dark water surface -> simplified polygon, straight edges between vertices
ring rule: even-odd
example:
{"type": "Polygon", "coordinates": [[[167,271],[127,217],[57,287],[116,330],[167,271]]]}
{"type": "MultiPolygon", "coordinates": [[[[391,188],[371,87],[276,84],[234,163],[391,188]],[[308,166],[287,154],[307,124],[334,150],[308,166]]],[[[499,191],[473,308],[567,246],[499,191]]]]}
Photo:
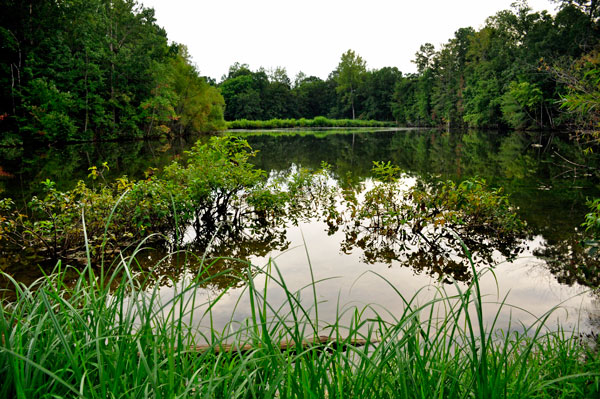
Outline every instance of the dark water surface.
{"type": "MultiPolygon", "coordinates": [[[[287,132],[264,134],[256,132],[241,132],[258,154],[254,161],[256,166],[273,174],[300,168],[319,169],[323,161],[331,165],[332,184],[349,185],[364,183],[369,187],[373,161],[390,161],[404,169],[406,184],[443,179],[456,180],[483,178],[493,187],[503,187],[532,231],[515,261],[507,262],[499,252],[491,252],[495,277],[490,273],[481,281],[489,306],[509,291],[508,302],[526,308],[532,315],[515,310],[502,316],[500,323],[507,324],[512,316],[528,323],[557,304],[563,307],[551,319],[569,329],[598,329],[600,322],[600,295],[589,291],[588,285],[599,284],[598,261],[577,249],[581,236],[580,226],[587,211],[586,199],[600,196],[595,168],[599,164],[593,155],[587,155],[558,136],[549,143],[538,141],[534,134],[516,132],[504,134],[477,131],[456,133],[424,130],[397,130],[326,134],[322,132],[291,133],[287,132]]],[[[330,231],[325,223],[316,218],[296,225],[290,223],[273,231],[247,234],[240,240],[216,239],[211,252],[248,260],[263,266],[272,257],[292,289],[301,287],[310,282],[309,264],[317,279],[334,278],[318,284],[319,311],[324,319],[336,312],[339,303],[380,304],[393,314],[400,313],[403,306],[392,291],[393,286],[409,297],[424,286],[433,285],[419,294],[426,300],[445,279],[434,265],[404,262],[398,254],[381,247],[376,249],[379,256],[373,256],[374,247],[346,246],[344,231],[330,231]],[[370,272],[375,272],[384,277],[385,281],[370,272]]],[[[169,142],[149,142],[87,144],[30,150],[0,149],[0,196],[9,196],[23,204],[40,190],[39,182],[48,179],[55,181],[58,189],[71,189],[79,179],[87,179],[88,168],[107,162],[111,169],[103,174],[108,181],[124,174],[134,178],[140,178],[183,156],[194,139],[169,142]]],[[[234,290],[218,303],[216,314],[223,314],[222,320],[212,320],[217,325],[230,322],[232,308],[237,302],[236,321],[248,316],[244,310],[247,299],[239,299],[234,290]]],[[[193,267],[182,271],[175,260],[164,267],[164,274],[193,274],[193,267]]],[[[30,275],[22,264],[11,270],[16,277],[30,275]]],[[[283,293],[272,289],[271,301],[283,300],[283,293]]],[[[208,296],[229,282],[223,281],[203,294],[208,296]]],[[[148,253],[149,262],[162,257],[162,253],[148,253]]],[[[167,298],[174,287],[164,286],[164,294],[167,298]]],[[[453,277],[460,276],[460,271],[452,270],[453,277]]],[[[221,267],[232,267],[231,263],[224,262],[221,267]]]]}

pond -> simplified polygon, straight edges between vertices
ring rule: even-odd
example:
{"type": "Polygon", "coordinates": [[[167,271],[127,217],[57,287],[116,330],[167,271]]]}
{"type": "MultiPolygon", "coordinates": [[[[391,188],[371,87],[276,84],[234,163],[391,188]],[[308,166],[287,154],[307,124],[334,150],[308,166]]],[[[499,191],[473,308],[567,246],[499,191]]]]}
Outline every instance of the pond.
{"type": "MultiPolygon", "coordinates": [[[[485,274],[481,282],[487,305],[493,311],[508,293],[507,303],[514,305],[501,315],[497,326],[504,327],[517,320],[530,323],[555,306],[561,306],[551,317],[551,324],[560,323],[564,329],[585,331],[600,328],[600,295],[587,287],[599,284],[598,260],[577,249],[582,236],[580,226],[587,211],[586,199],[600,196],[596,171],[597,159],[557,136],[543,143],[532,133],[503,133],[474,131],[449,133],[435,130],[362,130],[349,131],[327,130],[307,132],[228,132],[244,137],[258,153],[252,162],[272,177],[304,168],[318,170],[325,161],[329,166],[328,185],[344,188],[362,185],[364,191],[374,187],[373,161],[388,161],[402,169],[401,184],[405,187],[445,180],[484,179],[490,187],[503,187],[520,217],[530,226],[527,236],[508,251],[488,237],[471,236],[473,243],[481,243],[483,248],[472,248],[477,267],[491,266],[493,272],[485,274]]],[[[451,290],[465,286],[470,277],[470,269],[460,246],[449,242],[439,247],[449,254],[437,258],[431,248],[417,247],[411,237],[400,243],[396,237],[371,237],[358,230],[347,220],[334,227],[323,218],[316,215],[263,231],[247,230],[241,235],[211,237],[192,247],[199,255],[226,256],[278,269],[292,291],[318,280],[316,295],[321,319],[332,318],[343,306],[373,304],[399,315],[404,305],[398,298],[396,290],[409,298],[419,291],[419,300],[427,300],[441,288],[451,290]]],[[[143,178],[149,174],[160,173],[160,168],[185,156],[184,151],[192,146],[194,139],[176,141],[88,144],[30,150],[0,149],[0,195],[9,196],[22,204],[41,191],[40,182],[50,178],[60,190],[71,189],[79,179],[88,179],[89,168],[106,162],[109,167],[100,178],[109,181],[124,174],[132,178],[143,178]]],[[[215,307],[213,325],[221,327],[249,316],[244,287],[235,287],[215,307]]],[[[166,299],[175,291],[177,279],[187,278],[197,272],[193,263],[183,269],[180,258],[173,257],[164,262],[159,272],[172,277],[161,289],[166,299]]],[[[28,282],[40,275],[38,266],[16,261],[7,266],[7,271],[20,281],[28,282]]],[[[232,281],[217,280],[198,295],[213,296],[232,281]]],[[[150,264],[166,256],[162,250],[144,252],[144,259],[150,264]]],[[[243,262],[227,260],[213,266],[217,269],[245,267],[243,262]]],[[[284,291],[272,288],[269,297],[275,303],[284,301],[284,291]]],[[[302,295],[306,301],[314,301],[312,291],[302,295]]],[[[256,276],[256,284],[263,284],[263,277],[256,276]]],[[[194,241],[194,232],[190,231],[189,241],[194,241]]]]}

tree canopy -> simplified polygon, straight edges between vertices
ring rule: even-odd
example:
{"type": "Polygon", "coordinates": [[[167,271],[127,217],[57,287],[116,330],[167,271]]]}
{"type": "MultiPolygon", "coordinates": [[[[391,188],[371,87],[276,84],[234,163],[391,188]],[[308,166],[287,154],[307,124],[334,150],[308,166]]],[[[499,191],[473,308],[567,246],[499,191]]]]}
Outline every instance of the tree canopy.
{"type": "Polygon", "coordinates": [[[135,0],[50,0],[46,1],[20,0],[5,0],[0,17],[0,130],[4,133],[0,145],[32,140],[57,141],[105,140],[156,136],[195,130],[210,130],[223,128],[223,100],[216,89],[208,85],[191,63],[185,47],[177,44],[168,45],[166,32],[156,24],[153,9],[140,6],[135,0]]]}
{"type": "Polygon", "coordinates": [[[366,61],[352,49],[343,53],[338,64],[326,79],[300,73],[292,80],[284,67],[251,69],[248,64],[234,63],[218,84],[201,76],[183,44],[168,44],[166,32],[156,24],[153,10],[139,5],[135,0],[57,0],[39,1],[4,0],[0,23],[0,145],[17,144],[26,141],[72,141],[128,139],[212,131],[224,128],[224,120],[258,120],[326,117],[334,119],[374,119],[412,126],[479,127],[526,129],[544,129],[570,126],[585,119],[581,112],[596,101],[595,62],[600,46],[600,9],[596,0],[556,0],[559,6],[555,16],[545,11],[534,12],[524,0],[488,18],[482,28],[461,27],[447,42],[435,47],[430,43],[422,44],[415,55],[416,73],[403,73],[395,67],[367,69],[366,61]]]}
{"type": "Polygon", "coordinates": [[[534,12],[525,1],[516,2],[511,9],[501,11],[487,19],[479,30],[469,27],[459,28],[451,39],[436,48],[430,43],[422,44],[415,55],[416,73],[403,73],[393,66],[367,70],[365,60],[351,49],[342,54],[339,63],[326,80],[300,73],[293,84],[281,84],[260,69],[253,73],[246,64],[244,73],[264,83],[242,86],[231,73],[219,84],[227,103],[226,120],[312,117],[375,119],[413,126],[473,127],[525,129],[550,129],[568,126],[582,117],[576,112],[577,104],[591,104],[590,100],[564,103],[565,98],[575,99],[574,77],[589,91],[590,78],[582,75],[582,65],[588,65],[600,48],[599,6],[597,1],[573,0],[556,0],[560,7],[554,16],[545,11],[534,12]]]}
{"type": "Polygon", "coordinates": [[[342,101],[351,107],[352,113],[352,119],[355,119],[355,101],[356,91],[363,82],[366,74],[366,62],[352,50],[348,50],[346,53],[342,54],[341,60],[337,68],[337,81],[338,85],[336,89],[339,94],[341,94],[342,101]]]}

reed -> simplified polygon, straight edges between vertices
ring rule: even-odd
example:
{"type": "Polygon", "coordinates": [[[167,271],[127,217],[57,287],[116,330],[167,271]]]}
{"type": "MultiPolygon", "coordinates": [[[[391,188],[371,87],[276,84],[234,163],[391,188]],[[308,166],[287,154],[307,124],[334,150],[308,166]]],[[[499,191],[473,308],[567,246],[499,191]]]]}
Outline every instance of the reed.
{"type": "MultiPolygon", "coordinates": [[[[93,398],[507,398],[597,398],[600,393],[600,356],[566,331],[546,331],[545,324],[553,311],[541,316],[535,324],[500,330],[494,325],[506,303],[504,299],[488,325],[483,322],[487,311],[478,283],[483,271],[475,272],[470,285],[437,286],[434,298],[419,304],[417,295],[408,298],[381,275],[381,283],[392,286],[396,300],[404,303],[402,315],[394,315],[373,305],[361,308],[340,306],[335,320],[325,320],[316,303],[319,282],[315,280],[301,291],[290,290],[280,269],[273,261],[261,268],[246,264],[246,276],[239,276],[245,283],[244,294],[249,299],[250,317],[242,324],[231,322],[219,331],[214,324],[214,308],[229,290],[224,290],[209,300],[197,294],[221,274],[208,274],[212,263],[205,258],[202,270],[194,277],[171,282],[172,295],[164,296],[149,274],[137,270],[136,259],[142,254],[144,241],[134,249],[132,255],[99,269],[88,265],[83,271],[57,265],[56,271],[28,287],[8,278],[16,295],[14,300],[2,300],[0,310],[0,398],[33,398],[70,397],[93,398]],[[285,292],[285,303],[274,303],[268,298],[273,289],[285,292]],[[316,346],[306,345],[306,340],[319,335],[328,335],[316,346]],[[199,324],[209,327],[207,333],[197,328],[199,324]],[[352,345],[359,339],[363,346],[352,345]]],[[[180,252],[177,256],[194,256],[180,252]]]]}
{"type": "Polygon", "coordinates": [[[324,117],[316,117],[312,119],[299,118],[301,119],[282,119],[260,120],[248,120],[244,119],[226,122],[227,129],[265,129],[306,128],[359,127],[397,127],[398,125],[394,122],[369,120],[349,119],[331,119],[324,117]]]}

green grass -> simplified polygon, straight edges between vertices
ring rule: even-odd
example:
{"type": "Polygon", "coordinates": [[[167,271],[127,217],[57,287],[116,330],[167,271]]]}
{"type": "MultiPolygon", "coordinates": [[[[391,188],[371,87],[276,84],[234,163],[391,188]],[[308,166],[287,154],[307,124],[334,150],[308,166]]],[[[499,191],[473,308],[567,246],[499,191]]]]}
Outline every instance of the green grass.
{"type": "MultiPolygon", "coordinates": [[[[303,129],[300,128],[296,129],[264,129],[242,130],[223,131],[223,135],[244,138],[252,136],[272,136],[276,137],[287,136],[289,137],[294,136],[309,136],[319,138],[324,138],[333,135],[348,135],[360,133],[365,133],[365,128],[339,128],[317,129],[303,129]]],[[[369,132],[373,130],[368,129],[369,132]]]]}
{"type": "Polygon", "coordinates": [[[226,122],[227,129],[267,129],[290,128],[345,127],[395,127],[399,126],[395,122],[377,121],[373,120],[331,119],[323,117],[316,117],[313,119],[283,119],[259,120],[247,120],[245,119],[226,122]]]}
{"type": "MultiPolygon", "coordinates": [[[[337,319],[324,321],[315,304],[320,283],[314,282],[299,292],[291,292],[276,264],[270,263],[263,268],[247,265],[247,275],[242,277],[250,305],[250,317],[231,331],[228,327],[203,334],[193,325],[213,326],[213,309],[226,292],[207,303],[197,292],[219,276],[201,272],[192,279],[172,282],[173,296],[162,297],[149,274],[137,271],[136,256],[140,256],[141,244],[129,258],[120,258],[110,273],[88,266],[84,271],[64,270],[59,266],[55,273],[27,287],[13,281],[17,299],[1,302],[0,398],[47,398],[70,397],[93,398],[515,398],[598,398],[600,394],[600,360],[598,354],[564,331],[547,332],[544,325],[551,312],[544,315],[534,324],[500,332],[493,324],[484,326],[484,318],[489,320],[479,287],[480,273],[466,289],[458,285],[448,290],[437,285],[437,294],[428,302],[419,304],[416,297],[406,298],[394,287],[397,296],[389,300],[404,303],[404,313],[394,316],[377,307],[339,307],[337,319]],[[283,339],[299,342],[306,338],[324,334],[348,343],[351,338],[364,338],[377,343],[344,351],[338,346],[326,351],[281,352],[276,346],[283,339]],[[225,343],[252,344],[257,350],[244,354],[191,349],[201,341],[210,342],[214,349],[225,343]],[[270,303],[269,294],[274,289],[282,289],[286,298],[285,304],[270,303]],[[257,275],[262,275],[268,284],[256,287],[257,275]]],[[[211,263],[206,259],[204,271],[210,269],[211,263]]],[[[392,285],[380,275],[382,285],[392,285]]]]}

